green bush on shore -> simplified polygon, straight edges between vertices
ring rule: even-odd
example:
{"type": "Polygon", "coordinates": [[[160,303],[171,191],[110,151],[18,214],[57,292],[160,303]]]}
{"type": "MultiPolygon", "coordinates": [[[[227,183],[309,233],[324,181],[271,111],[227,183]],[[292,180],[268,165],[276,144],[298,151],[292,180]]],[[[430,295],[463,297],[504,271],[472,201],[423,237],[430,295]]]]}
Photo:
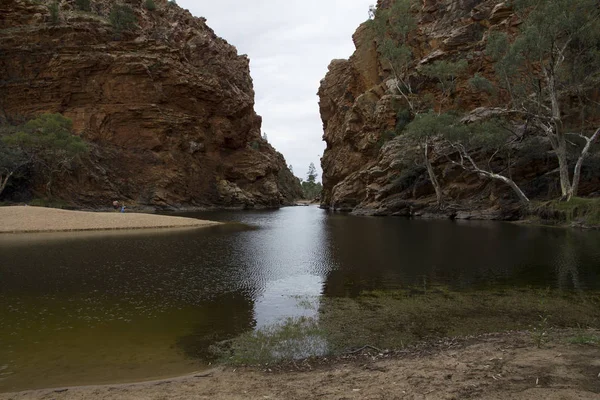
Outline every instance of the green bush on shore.
{"type": "Polygon", "coordinates": [[[533,206],[533,215],[538,217],[544,221],[553,221],[558,224],[581,225],[592,227],[600,227],[600,198],[586,198],[574,197],[568,202],[559,200],[543,203],[539,203],[533,206]]]}

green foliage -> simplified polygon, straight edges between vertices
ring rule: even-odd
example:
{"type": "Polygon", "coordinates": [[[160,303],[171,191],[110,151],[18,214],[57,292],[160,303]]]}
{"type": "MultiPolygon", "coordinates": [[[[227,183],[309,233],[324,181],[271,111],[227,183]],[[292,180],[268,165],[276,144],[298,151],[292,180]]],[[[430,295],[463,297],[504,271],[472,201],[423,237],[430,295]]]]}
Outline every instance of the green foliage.
{"type": "Polygon", "coordinates": [[[503,32],[494,31],[490,33],[487,41],[486,50],[486,55],[490,57],[495,61],[499,60],[505,55],[509,48],[509,43],[507,34],[503,32]]]}
{"type": "Polygon", "coordinates": [[[534,342],[537,348],[541,348],[548,340],[548,336],[549,324],[547,316],[539,315],[540,321],[532,328],[531,335],[534,342]]]}
{"type": "Polygon", "coordinates": [[[312,200],[319,199],[323,189],[321,182],[312,183],[304,181],[301,182],[301,186],[303,194],[303,198],[307,200],[312,200]]]}
{"type": "Polygon", "coordinates": [[[557,86],[573,86],[596,82],[600,79],[600,10],[596,0],[515,0],[515,8],[524,21],[516,39],[510,44],[506,34],[494,33],[488,39],[486,54],[490,56],[497,62],[496,69],[504,80],[506,87],[516,88],[512,94],[516,97],[526,97],[532,94],[544,96],[548,93],[541,75],[552,76],[558,79],[557,86]]]}
{"type": "Polygon", "coordinates": [[[503,121],[495,119],[490,119],[466,125],[461,124],[447,131],[444,137],[452,142],[463,144],[466,148],[477,148],[485,150],[496,150],[506,145],[508,140],[513,133],[505,127],[503,121]]]}
{"type": "Polygon", "coordinates": [[[322,184],[319,182],[315,182],[318,177],[314,163],[310,163],[307,175],[307,181],[302,181],[301,185],[303,193],[303,197],[306,199],[311,200],[319,198],[322,191],[322,184]]]}
{"type": "Polygon", "coordinates": [[[452,291],[444,287],[421,287],[415,286],[400,290],[364,292],[357,298],[324,298],[321,302],[319,323],[329,342],[331,353],[343,353],[352,348],[358,348],[367,343],[382,349],[399,349],[418,342],[437,338],[473,335],[510,330],[523,330],[536,326],[541,333],[553,327],[574,327],[580,324],[597,327],[600,320],[599,305],[600,297],[598,293],[584,294],[542,290],[498,289],[484,289],[469,291],[452,291]],[[548,316],[545,322],[540,320],[540,315],[548,316]],[[544,301],[539,300],[543,295],[544,301]]]}
{"type": "Polygon", "coordinates": [[[59,114],[44,114],[26,123],[21,127],[13,131],[13,133],[3,136],[2,141],[8,146],[13,146],[19,148],[27,154],[37,158],[47,156],[51,158],[58,155],[74,156],[83,153],[87,151],[87,146],[79,137],[71,135],[72,127],[72,121],[59,114]]]}
{"type": "Polygon", "coordinates": [[[568,339],[569,344],[585,345],[600,346],[600,336],[598,335],[582,332],[568,339]]]}
{"type": "Polygon", "coordinates": [[[452,62],[444,60],[436,61],[430,65],[423,66],[422,73],[428,77],[431,78],[437,79],[444,94],[448,96],[454,91],[456,78],[462,74],[467,69],[468,65],[467,60],[461,60],[457,62],[452,62]]]}
{"type": "Polygon", "coordinates": [[[115,4],[111,10],[109,17],[110,22],[118,36],[124,31],[131,30],[135,28],[137,21],[136,17],[133,11],[129,6],[125,5],[115,4]]]}
{"type": "Polygon", "coordinates": [[[306,358],[312,355],[326,353],[326,344],[323,338],[323,333],[315,319],[304,317],[298,318],[289,318],[284,321],[244,334],[233,340],[220,345],[212,346],[209,350],[223,362],[236,365],[261,365],[287,360],[306,358]]]}
{"type": "Polygon", "coordinates": [[[152,11],[156,10],[156,5],[154,1],[155,0],[146,0],[145,3],[145,7],[148,11],[152,11]]]}
{"type": "Polygon", "coordinates": [[[375,18],[372,22],[371,26],[374,31],[376,38],[381,39],[387,34],[391,36],[395,40],[404,42],[408,40],[408,35],[417,28],[417,22],[412,13],[413,0],[395,0],[389,9],[379,8],[377,9],[375,18]]]}
{"type": "Polygon", "coordinates": [[[307,182],[311,183],[315,183],[318,176],[315,165],[311,162],[309,165],[309,168],[307,174],[307,182]]]}
{"type": "Polygon", "coordinates": [[[409,66],[413,63],[414,59],[412,51],[408,45],[409,35],[417,29],[417,22],[412,12],[413,0],[395,0],[389,9],[378,9],[374,20],[370,22],[370,26],[378,43],[378,50],[383,57],[388,61],[397,79],[407,74],[409,66]]]}
{"type": "Polygon", "coordinates": [[[64,173],[75,159],[88,152],[88,146],[81,138],[72,134],[72,121],[59,114],[43,114],[37,118],[29,121],[23,125],[9,129],[2,130],[1,141],[4,147],[2,154],[2,164],[6,172],[10,168],[15,170],[27,165],[35,168],[40,175],[46,178],[46,188],[49,195],[53,175],[64,173]],[[12,160],[6,157],[7,152],[11,152],[15,156],[12,160]]]}
{"type": "Polygon", "coordinates": [[[477,90],[475,91],[485,92],[492,95],[495,91],[493,84],[486,78],[482,76],[477,73],[474,77],[469,80],[469,83],[472,89],[477,90]]]}
{"type": "Polygon", "coordinates": [[[419,141],[423,141],[436,136],[445,139],[451,143],[461,144],[466,148],[477,148],[485,150],[494,150],[504,146],[512,133],[504,124],[501,120],[493,119],[476,122],[468,125],[463,124],[458,116],[448,113],[439,114],[431,112],[417,115],[413,121],[407,126],[406,130],[407,134],[419,141]]]}
{"type": "Polygon", "coordinates": [[[253,141],[249,143],[249,146],[254,150],[259,150],[260,148],[260,143],[257,141],[253,141]]]}
{"type": "Polygon", "coordinates": [[[91,11],[91,4],[90,0],[76,0],[76,6],[77,6],[79,10],[88,12],[91,11]]]}
{"type": "Polygon", "coordinates": [[[393,181],[390,189],[397,193],[405,190],[412,186],[419,178],[422,174],[426,172],[426,168],[421,165],[418,165],[414,163],[409,163],[406,165],[404,165],[400,173],[393,181]]]}
{"type": "Polygon", "coordinates": [[[424,141],[428,139],[443,134],[458,135],[463,133],[454,131],[462,131],[462,128],[457,117],[448,113],[438,114],[430,110],[428,113],[418,114],[412,122],[406,126],[406,134],[418,141],[424,141]]]}
{"type": "Polygon", "coordinates": [[[406,127],[411,121],[411,114],[410,110],[403,108],[397,112],[396,119],[395,134],[398,135],[403,132],[406,127]]]}
{"type": "Polygon", "coordinates": [[[539,205],[534,211],[534,213],[543,217],[555,219],[560,223],[569,224],[581,224],[592,227],[596,227],[600,226],[600,199],[596,198],[584,198],[574,197],[569,201],[553,201],[539,205]]]}
{"type": "Polygon", "coordinates": [[[59,7],[58,2],[53,2],[48,6],[50,13],[50,20],[53,25],[55,25],[59,23],[59,7]]]}
{"type": "Polygon", "coordinates": [[[167,4],[167,5],[172,7],[177,6],[177,4],[176,0],[169,0],[167,4]]]}

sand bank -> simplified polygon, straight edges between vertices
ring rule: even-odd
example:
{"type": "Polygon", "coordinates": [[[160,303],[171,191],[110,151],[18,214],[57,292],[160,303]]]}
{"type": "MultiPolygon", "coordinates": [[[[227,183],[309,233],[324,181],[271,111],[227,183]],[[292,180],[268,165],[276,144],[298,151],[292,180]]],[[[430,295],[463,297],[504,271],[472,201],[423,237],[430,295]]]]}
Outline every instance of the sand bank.
{"type": "Polygon", "coordinates": [[[69,211],[65,210],[26,206],[0,207],[0,233],[66,232],[71,231],[90,231],[113,230],[173,228],[205,227],[219,224],[218,222],[208,221],[191,218],[133,213],[69,211]]]}

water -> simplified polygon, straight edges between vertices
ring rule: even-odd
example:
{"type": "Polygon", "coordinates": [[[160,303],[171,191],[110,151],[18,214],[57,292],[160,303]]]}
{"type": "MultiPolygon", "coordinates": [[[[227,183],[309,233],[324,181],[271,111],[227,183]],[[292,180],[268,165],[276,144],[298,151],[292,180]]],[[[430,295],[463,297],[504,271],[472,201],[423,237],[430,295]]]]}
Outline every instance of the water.
{"type": "Polygon", "coordinates": [[[600,290],[600,232],[585,232],[486,222],[462,222],[367,218],[331,214],[313,207],[298,207],[272,211],[198,213],[185,215],[228,222],[226,225],[197,230],[19,235],[0,236],[0,392],[57,386],[136,381],[178,375],[207,367],[207,346],[291,316],[314,315],[315,310],[302,306],[303,301],[322,295],[333,297],[352,297],[364,290],[387,289],[441,285],[457,291],[482,287],[550,288],[580,292],[600,290]]]}

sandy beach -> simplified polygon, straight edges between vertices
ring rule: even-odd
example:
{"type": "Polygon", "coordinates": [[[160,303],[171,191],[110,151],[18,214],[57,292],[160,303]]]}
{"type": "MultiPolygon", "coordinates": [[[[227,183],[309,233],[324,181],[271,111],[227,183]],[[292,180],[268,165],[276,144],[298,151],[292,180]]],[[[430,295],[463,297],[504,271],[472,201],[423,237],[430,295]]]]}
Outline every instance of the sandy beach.
{"type": "Polygon", "coordinates": [[[72,211],[39,207],[23,206],[12,206],[10,207],[0,207],[0,233],[24,233],[47,232],[90,231],[115,230],[177,228],[205,227],[219,224],[218,222],[208,221],[191,218],[133,213],[72,211]]]}

